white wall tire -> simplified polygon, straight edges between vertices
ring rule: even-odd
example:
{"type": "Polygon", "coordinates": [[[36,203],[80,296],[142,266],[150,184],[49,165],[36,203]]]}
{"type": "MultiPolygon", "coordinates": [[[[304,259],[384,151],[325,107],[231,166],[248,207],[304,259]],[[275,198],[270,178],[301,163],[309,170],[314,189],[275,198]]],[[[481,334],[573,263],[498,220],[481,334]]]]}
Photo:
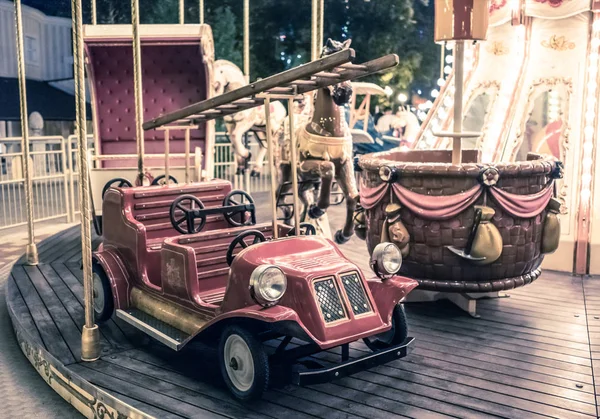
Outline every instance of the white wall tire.
{"type": "Polygon", "coordinates": [[[259,398],[268,386],[269,378],[269,368],[268,359],[261,342],[256,339],[248,330],[241,327],[232,325],[225,328],[221,336],[219,347],[219,359],[221,372],[225,383],[234,396],[240,400],[246,401],[259,398]]]}

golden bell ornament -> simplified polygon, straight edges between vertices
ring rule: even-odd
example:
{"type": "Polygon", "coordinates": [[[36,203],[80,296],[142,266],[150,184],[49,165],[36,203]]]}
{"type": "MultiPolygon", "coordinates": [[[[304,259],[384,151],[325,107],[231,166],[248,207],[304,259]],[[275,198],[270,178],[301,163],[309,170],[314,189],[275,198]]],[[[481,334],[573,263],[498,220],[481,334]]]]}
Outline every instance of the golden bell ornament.
{"type": "Polygon", "coordinates": [[[553,253],[558,248],[560,240],[560,231],[561,231],[559,215],[561,207],[561,202],[552,197],[547,207],[548,211],[545,217],[542,232],[541,253],[546,254],[553,253]]]}
{"type": "Polygon", "coordinates": [[[486,265],[495,262],[500,256],[502,252],[503,243],[501,235],[496,226],[490,222],[495,214],[495,210],[486,206],[475,206],[474,209],[481,209],[481,220],[474,237],[470,255],[476,258],[486,258],[482,260],[472,260],[471,262],[478,265],[486,265]]]}
{"type": "Polygon", "coordinates": [[[385,206],[385,214],[387,218],[389,218],[393,217],[399,213],[402,207],[399,204],[395,203],[391,203],[385,206]]]}
{"type": "Polygon", "coordinates": [[[403,257],[407,256],[409,252],[409,247],[410,235],[404,224],[399,219],[392,223],[388,222],[388,227],[387,229],[388,233],[389,241],[395,244],[400,250],[403,257]]]}

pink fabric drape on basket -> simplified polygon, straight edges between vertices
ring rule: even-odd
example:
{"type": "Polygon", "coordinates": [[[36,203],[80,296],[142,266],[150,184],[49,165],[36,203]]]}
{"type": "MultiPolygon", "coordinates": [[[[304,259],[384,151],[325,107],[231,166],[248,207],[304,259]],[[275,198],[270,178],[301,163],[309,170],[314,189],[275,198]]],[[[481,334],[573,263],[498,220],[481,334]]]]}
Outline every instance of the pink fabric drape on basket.
{"type": "Polygon", "coordinates": [[[454,217],[468,208],[478,199],[482,192],[483,187],[478,185],[464,192],[457,194],[436,196],[419,194],[411,191],[397,184],[393,184],[393,188],[396,196],[402,205],[408,208],[420,217],[429,220],[446,220],[454,217]]]}
{"type": "MultiPolygon", "coordinates": [[[[477,185],[466,191],[458,194],[437,196],[419,194],[411,191],[401,185],[393,183],[392,188],[396,197],[401,204],[423,219],[434,220],[446,220],[454,217],[474,204],[484,191],[482,185],[477,185]]],[[[512,194],[493,186],[489,188],[490,193],[501,208],[517,218],[532,218],[541,213],[547,205],[552,196],[554,181],[550,181],[544,189],[537,193],[528,195],[512,194]]],[[[376,206],[389,190],[389,184],[383,183],[375,187],[366,187],[362,182],[360,190],[360,203],[363,208],[370,209],[376,206]]]]}
{"type": "Polygon", "coordinates": [[[553,180],[543,189],[537,193],[526,195],[521,195],[508,193],[498,188],[494,187],[490,188],[490,192],[492,196],[500,206],[504,210],[514,216],[520,218],[531,218],[536,216],[542,212],[546,207],[552,196],[553,192],[553,180]]]}

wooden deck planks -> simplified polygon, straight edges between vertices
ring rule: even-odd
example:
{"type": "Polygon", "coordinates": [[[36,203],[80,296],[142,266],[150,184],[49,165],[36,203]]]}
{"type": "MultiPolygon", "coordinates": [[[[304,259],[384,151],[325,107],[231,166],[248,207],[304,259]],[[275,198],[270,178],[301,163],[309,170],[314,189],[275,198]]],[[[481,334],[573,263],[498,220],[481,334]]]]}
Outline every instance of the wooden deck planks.
{"type": "MultiPolygon", "coordinates": [[[[527,418],[549,417],[572,418],[597,417],[600,385],[600,282],[549,272],[529,286],[509,292],[511,298],[482,300],[477,303],[482,319],[473,319],[447,302],[406,304],[411,334],[417,338],[408,357],[331,383],[305,388],[278,385],[267,393],[261,402],[241,406],[228,395],[215,367],[216,351],[195,350],[174,353],[156,343],[146,344],[148,340],[121,322],[111,321],[101,327],[103,358],[95,363],[79,363],[81,324],[83,320],[83,296],[79,228],[75,227],[52,237],[39,245],[41,265],[36,267],[17,265],[13,268],[9,299],[18,318],[46,348],[76,373],[110,393],[122,398],[131,405],[159,417],[260,418],[264,417],[333,418],[459,417],[472,418],[498,417],[527,418]]],[[[342,250],[363,269],[368,269],[365,244],[354,237],[342,250]]],[[[351,356],[361,356],[368,350],[361,342],[351,346],[351,356]]],[[[327,351],[316,357],[328,363],[340,356],[327,351]]]]}
{"type": "Polygon", "coordinates": [[[26,273],[23,265],[17,265],[12,269],[12,274],[16,284],[27,306],[43,342],[48,351],[64,364],[69,364],[75,361],[75,357],[69,348],[55,322],[26,273]]]}

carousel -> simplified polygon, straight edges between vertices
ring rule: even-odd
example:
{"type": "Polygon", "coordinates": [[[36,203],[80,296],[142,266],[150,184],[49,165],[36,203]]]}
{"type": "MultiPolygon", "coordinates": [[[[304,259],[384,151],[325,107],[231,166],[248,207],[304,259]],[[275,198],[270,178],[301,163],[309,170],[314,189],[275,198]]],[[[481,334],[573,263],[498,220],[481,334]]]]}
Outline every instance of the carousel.
{"type": "MultiPolygon", "coordinates": [[[[493,0],[486,14],[482,8],[479,20],[489,20],[486,39],[465,47],[462,105],[465,110],[462,122],[463,129],[479,133],[462,140],[463,148],[477,150],[480,155],[478,164],[517,167],[531,153],[545,155],[564,164],[563,176],[555,181],[555,198],[560,204],[560,236],[558,249],[545,257],[542,266],[548,269],[579,274],[600,274],[598,262],[598,223],[592,223],[598,206],[598,182],[593,182],[597,160],[597,104],[599,92],[597,81],[598,25],[595,12],[598,3],[585,0],[561,1],[522,0],[511,2],[493,0]]],[[[435,136],[436,132],[450,129],[457,117],[453,109],[458,92],[456,68],[443,86],[413,146],[415,150],[448,150],[453,140],[447,136],[435,136]]]]}
{"type": "Polygon", "coordinates": [[[555,2],[523,1],[515,3],[492,1],[488,8],[483,1],[467,11],[472,23],[459,31],[451,25],[453,9],[440,4],[436,9],[436,40],[454,50],[454,71],[444,85],[411,150],[380,153],[361,157],[361,204],[365,212],[357,215],[356,223],[371,250],[381,241],[391,237],[402,248],[405,259],[403,273],[418,280],[424,299],[449,298],[476,316],[474,299],[529,284],[538,278],[542,268],[584,274],[595,274],[592,201],[596,109],[596,73],[596,29],[589,1],[555,2]],[[564,65],[569,62],[579,62],[578,66],[564,65]]]}
{"type": "MultiPolygon", "coordinates": [[[[29,246],[12,268],[6,286],[7,306],[18,347],[46,383],[86,418],[213,418],[337,417],[593,418],[598,416],[595,354],[599,349],[597,283],[586,277],[540,271],[545,255],[556,254],[563,247],[566,179],[574,172],[572,160],[549,155],[543,145],[526,151],[524,160],[495,161],[480,146],[491,130],[467,125],[462,110],[471,94],[470,83],[477,78],[478,52],[497,26],[491,15],[505,11],[496,2],[436,1],[437,40],[454,44],[456,68],[419,135],[404,148],[353,158],[353,138],[368,120],[368,104],[351,103],[359,96],[381,93],[377,88],[354,81],[396,66],[401,58],[392,53],[363,63],[349,43],[323,39],[323,1],[312,1],[312,62],[260,80],[240,79],[235,88],[219,88],[210,27],[203,22],[203,1],[198,25],[183,22],[184,1],[180,2],[180,24],[140,26],[139,1],[132,0],[132,25],[97,25],[94,6],[91,25],[83,25],[81,0],[72,1],[81,223],[36,244],[30,171],[21,0],[15,0],[22,119],[24,171],[29,246]],[[235,137],[239,114],[253,115],[253,130],[262,112],[266,166],[273,174],[279,154],[289,160],[287,180],[279,185],[272,175],[269,196],[234,189],[230,181],[214,179],[212,121],[222,116],[231,126],[230,137],[235,137]],[[91,83],[95,150],[87,152],[85,73],[91,83]],[[512,289],[510,300],[481,299],[475,309],[472,299],[512,289]],[[283,224],[277,211],[283,194],[291,213],[283,224]],[[331,238],[316,234],[324,223],[338,226],[331,238]],[[450,123],[439,113],[447,100],[454,100],[450,123]],[[423,302],[447,297],[479,319],[443,302],[423,302]],[[303,185],[318,185],[301,208],[303,185]],[[93,233],[94,209],[104,220],[98,235],[93,233]],[[330,193],[337,183],[343,200],[330,193]],[[280,104],[286,112],[283,120],[276,114],[280,104]],[[429,130],[437,144],[427,144],[429,130]],[[478,40],[473,56],[469,43],[478,40]]],[[[234,149],[243,177],[262,167],[250,165],[243,142],[234,149]]],[[[523,2],[508,25],[529,25],[534,19],[523,2]]],[[[595,8],[570,13],[595,22],[595,8]]],[[[559,9],[559,3],[536,1],[537,5],[559,9]]]]}

